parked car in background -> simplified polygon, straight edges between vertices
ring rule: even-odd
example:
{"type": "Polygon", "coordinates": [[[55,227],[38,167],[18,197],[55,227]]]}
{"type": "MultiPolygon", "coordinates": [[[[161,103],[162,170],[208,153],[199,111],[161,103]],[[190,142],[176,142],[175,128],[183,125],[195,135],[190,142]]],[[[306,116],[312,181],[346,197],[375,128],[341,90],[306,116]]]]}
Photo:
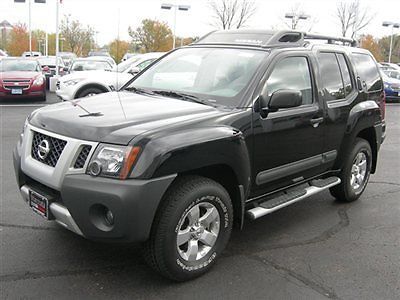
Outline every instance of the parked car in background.
{"type": "Polygon", "coordinates": [[[380,65],[386,69],[396,70],[400,71],[400,66],[394,63],[382,62],[380,62],[380,65]]]}
{"type": "MultiPolygon", "coordinates": [[[[46,83],[47,89],[49,86],[49,79],[55,75],[56,73],[56,57],[54,56],[47,56],[43,57],[39,57],[38,60],[42,68],[44,74],[46,78],[46,83]]],[[[64,75],[66,71],[66,67],[62,58],[60,56],[58,59],[59,75],[62,76],[64,75]]]]}
{"type": "Polygon", "coordinates": [[[90,56],[89,58],[102,60],[106,60],[108,62],[113,66],[117,65],[116,64],[115,60],[112,57],[108,56],[90,56]]]}
{"type": "Polygon", "coordinates": [[[399,79],[400,81],[400,71],[396,70],[384,70],[384,73],[388,76],[395,79],[399,79]]]}
{"type": "Polygon", "coordinates": [[[104,51],[91,51],[88,53],[88,57],[97,56],[101,56],[110,57],[112,56],[108,53],[110,52],[104,51]]]}
{"type": "Polygon", "coordinates": [[[71,65],[72,61],[76,59],[77,57],[78,56],[74,53],[70,52],[59,52],[59,55],[63,60],[66,66],[69,67],[71,65]]]}
{"type": "Polygon", "coordinates": [[[70,73],[84,71],[93,71],[104,70],[110,71],[112,70],[114,65],[112,65],[107,59],[100,57],[102,58],[96,57],[89,57],[85,58],[79,58],[73,61],[73,62],[69,68],[68,71],[70,73]]]}
{"type": "Polygon", "coordinates": [[[37,98],[43,101],[46,101],[46,83],[45,76],[43,75],[41,67],[38,61],[34,59],[20,58],[9,58],[7,57],[0,60],[0,99],[3,98],[9,97],[21,99],[22,98],[37,98]]]}
{"type": "Polygon", "coordinates": [[[5,51],[0,49],[0,57],[7,57],[8,55],[5,51]]]}
{"type": "Polygon", "coordinates": [[[25,57],[38,57],[43,56],[41,52],[35,51],[27,51],[25,52],[20,56],[25,57]]]}
{"type": "Polygon", "coordinates": [[[130,58],[135,56],[139,54],[137,53],[127,53],[123,56],[122,61],[126,61],[127,60],[130,58]]]}
{"type": "Polygon", "coordinates": [[[381,73],[384,84],[384,89],[387,101],[400,101],[400,79],[394,78],[387,75],[386,71],[381,72],[381,73]]]}
{"type": "Polygon", "coordinates": [[[83,97],[87,97],[111,91],[118,90],[138,73],[164,54],[161,52],[150,53],[137,55],[119,64],[112,69],[112,72],[108,71],[99,71],[77,72],[67,75],[59,79],[57,85],[56,94],[63,100],[70,100],[83,97]]]}

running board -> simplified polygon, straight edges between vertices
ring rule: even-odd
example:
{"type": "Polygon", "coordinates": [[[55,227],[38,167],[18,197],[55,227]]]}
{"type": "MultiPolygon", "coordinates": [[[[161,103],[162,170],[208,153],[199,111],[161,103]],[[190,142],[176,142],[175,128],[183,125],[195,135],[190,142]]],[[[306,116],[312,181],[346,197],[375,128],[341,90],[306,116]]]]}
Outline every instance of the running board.
{"type": "Polygon", "coordinates": [[[251,209],[247,210],[247,214],[249,218],[254,220],[278,210],[285,207],[309,197],[332,187],[341,183],[340,178],[336,177],[329,177],[329,178],[311,181],[309,187],[303,189],[292,191],[269,200],[261,203],[258,206],[251,209]]]}

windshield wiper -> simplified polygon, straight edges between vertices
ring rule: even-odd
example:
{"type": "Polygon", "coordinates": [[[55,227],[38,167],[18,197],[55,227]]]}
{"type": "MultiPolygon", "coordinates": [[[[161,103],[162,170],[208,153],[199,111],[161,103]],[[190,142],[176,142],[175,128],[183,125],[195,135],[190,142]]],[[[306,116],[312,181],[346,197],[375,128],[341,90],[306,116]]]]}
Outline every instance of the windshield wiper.
{"type": "Polygon", "coordinates": [[[151,91],[145,89],[134,87],[130,87],[123,89],[130,92],[133,92],[139,94],[144,94],[153,95],[155,94],[151,91]]]}
{"type": "Polygon", "coordinates": [[[205,105],[210,105],[204,100],[203,100],[196,96],[189,94],[174,91],[154,90],[153,89],[153,93],[158,94],[164,96],[181,99],[187,101],[189,101],[205,105]]]}

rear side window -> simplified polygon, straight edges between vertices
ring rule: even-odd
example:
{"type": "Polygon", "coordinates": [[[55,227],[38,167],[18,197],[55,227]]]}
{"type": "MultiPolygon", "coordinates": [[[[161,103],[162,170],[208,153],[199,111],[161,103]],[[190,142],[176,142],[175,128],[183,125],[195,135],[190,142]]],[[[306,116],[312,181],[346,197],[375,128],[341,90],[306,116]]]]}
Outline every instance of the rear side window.
{"type": "Polygon", "coordinates": [[[361,80],[365,82],[367,89],[369,92],[381,90],[382,88],[382,83],[377,66],[373,59],[370,55],[361,53],[352,53],[352,57],[355,63],[355,67],[359,76],[361,80]]]}
{"type": "Polygon", "coordinates": [[[322,84],[325,91],[325,100],[329,101],[332,100],[345,99],[345,93],[341,74],[337,59],[335,53],[322,52],[318,54],[318,59],[320,67],[320,71],[322,80],[322,84]]]}
{"type": "Polygon", "coordinates": [[[306,57],[288,57],[283,59],[277,63],[267,81],[267,89],[269,98],[275,91],[289,89],[301,91],[303,100],[301,104],[310,104],[313,102],[312,98],[312,94],[311,77],[308,62],[306,57]]]}
{"type": "Polygon", "coordinates": [[[336,53],[337,57],[341,71],[344,87],[346,97],[352,90],[352,85],[349,68],[348,69],[348,65],[343,54],[337,54],[336,53]]]}

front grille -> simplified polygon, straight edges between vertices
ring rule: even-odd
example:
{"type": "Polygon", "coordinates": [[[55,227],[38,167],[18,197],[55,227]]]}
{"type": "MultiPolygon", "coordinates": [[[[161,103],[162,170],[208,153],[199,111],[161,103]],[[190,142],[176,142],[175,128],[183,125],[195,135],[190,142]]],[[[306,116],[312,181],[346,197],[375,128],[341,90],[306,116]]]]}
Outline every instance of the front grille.
{"type": "Polygon", "coordinates": [[[12,80],[7,79],[3,79],[3,83],[16,83],[14,82],[23,83],[30,83],[30,80],[22,79],[10,79],[12,80]]]}
{"type": "Polygon", "coordinates": [[[90,152],[92,147],[89,145],[84,145],[81,150],[74,164],[74,168],[76,169],[80,169],[84,167],[85,164],[90,152]]]}
{"type": "Polygon", "coordinates": [[[52,137],[48,136],[38,132],[34,132],[33,137],[32,145],[31,154],[34,159],[52,167],[55,167],[67,143],[66,141],[52,137]],[[49,145],[49,151],[47,155],[41,158],[39,154],[39,146],[45,139],[49,145]]]}
{"type": "Polygon", "coordinates": [[[4,85],[4,88],[9,90],[14,89],[27,89],[31,86],[27,85],[4,85]]]}

